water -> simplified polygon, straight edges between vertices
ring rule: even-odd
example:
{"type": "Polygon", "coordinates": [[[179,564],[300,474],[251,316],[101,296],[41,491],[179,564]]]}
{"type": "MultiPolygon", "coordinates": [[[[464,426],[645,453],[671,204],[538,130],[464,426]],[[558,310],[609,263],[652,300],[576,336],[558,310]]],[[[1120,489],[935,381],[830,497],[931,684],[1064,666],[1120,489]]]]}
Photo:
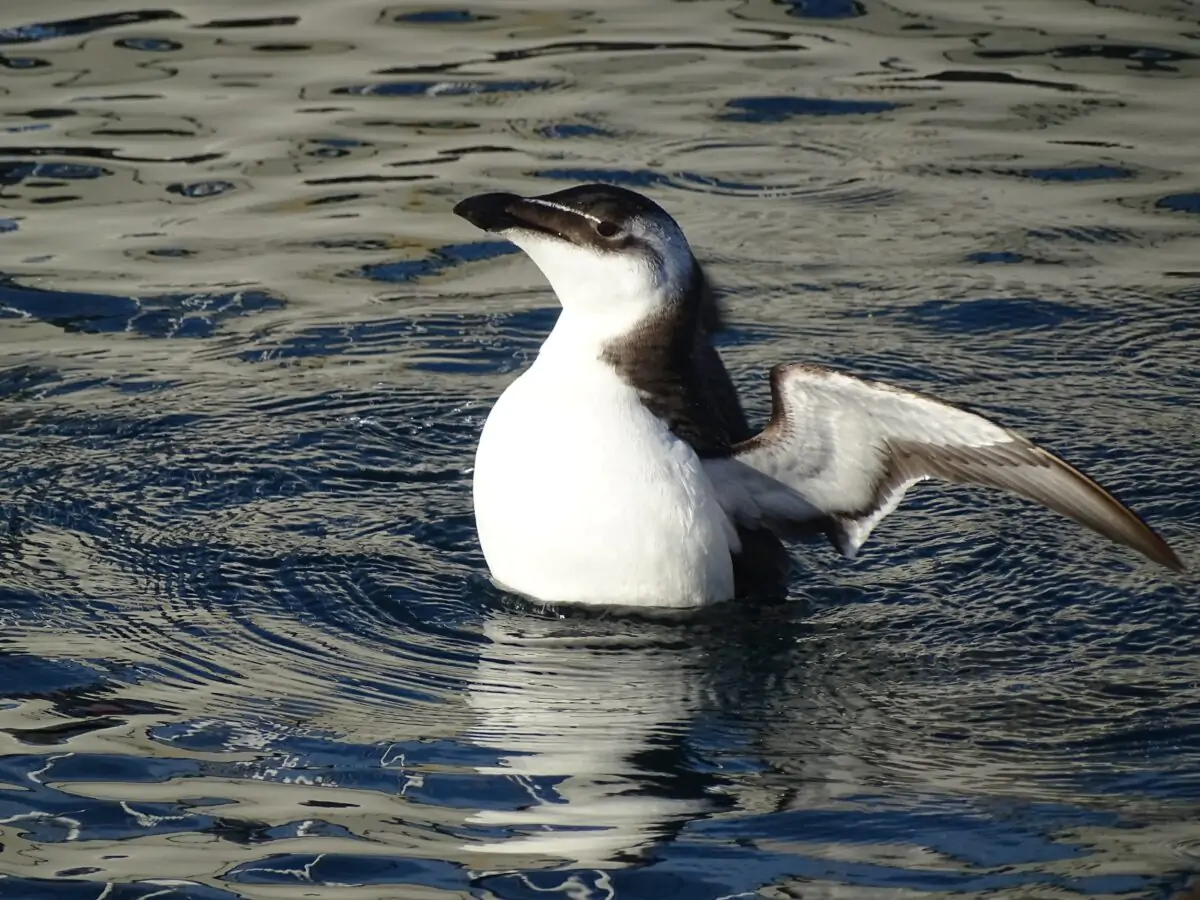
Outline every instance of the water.
{"type": "Polygon", "coordinates": [[[455,200],[483,189],[541,192],[597,178],[646,189],[677,215],[728,296],[734,326],[722,348],[756,416],[766,412],[765,367],[789,359],[839,365],[985,408],[1067,455],[1149,516],[1196,569],[1200,505],[1200,155],[1200,6],[1184,0],[610,2],[593,9],[535,0],[456,6],[194,0],[151,11],[89,2],[8,0],[0,11],[0,417],[0,896],[7,898],[652,898],[1183,897],[1200,863],[1200,610],[1194,576],[1172,577],[1039,509],[991,494],[924,487],[851,564],[821,546],[800,550],[790,601],[779,608],[722,610],[683,622],[545,613],[490,587],[473,532],[468,484],[474,440],[489,406],[553,324],[554,302],[530,263],[449,214],[455,200]]]}

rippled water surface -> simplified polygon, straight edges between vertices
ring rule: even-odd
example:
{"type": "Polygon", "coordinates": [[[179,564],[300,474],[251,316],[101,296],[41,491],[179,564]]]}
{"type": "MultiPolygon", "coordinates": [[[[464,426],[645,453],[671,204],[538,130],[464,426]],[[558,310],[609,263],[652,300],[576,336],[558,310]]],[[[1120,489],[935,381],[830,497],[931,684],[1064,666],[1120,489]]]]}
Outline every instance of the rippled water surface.
{"type": "Polygon", "coordinates": [[[1200,866],[1200,604],[1194,576],[1174,577],[1034,507],[991,494],[924,487],[852,563],[819,546],[801,548],[789,602],[770,609],[727,609],[681,622],[544,612],[491,588],[472,527],[469,483],[474,441],[489,406],[552,326],[556,304],[530,262],[449,214],[455,200],[483,189],[542,192],[588,179],[647,191],[678,216],[729,299],[725,355],[756,416],[766,411],[765,367],[789,359],[840,365],[991,410],[1084,466],[1153,520],[1195,570],[1200,561],[1200,6],[1189,0],[834,0],[568,3],[508,0],[445,7],[342,0],[188,0],[153,10],[80,0],[7,0],[0,8],[0,897],[10,898],[648,898],[1185,897],[1200,866]]]}

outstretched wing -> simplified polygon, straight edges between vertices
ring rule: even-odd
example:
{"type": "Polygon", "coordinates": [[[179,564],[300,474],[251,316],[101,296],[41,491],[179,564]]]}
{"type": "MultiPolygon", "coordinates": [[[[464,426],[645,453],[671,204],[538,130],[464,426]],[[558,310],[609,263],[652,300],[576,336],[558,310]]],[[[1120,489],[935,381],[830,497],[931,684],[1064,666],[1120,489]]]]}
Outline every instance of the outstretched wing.
{"type": "Polygon", "coordinates": [[[931,478],[1004,489],[1036,501],[1171,569],[1182,571],[1184,567],[1170,546],[1135,514],[1094,481],[1058,457],[1016,433],[980,416],[923,395],[816,366],[798,364],[774,367],[771,374],[772,414],[769,424],[759,435],[735,446],[731,457],[705,461],[722,503],[734,520],[799,525],[821,518],[841,552],[853,557],[878,523],[899,504],[910,485],[931,478]]]}

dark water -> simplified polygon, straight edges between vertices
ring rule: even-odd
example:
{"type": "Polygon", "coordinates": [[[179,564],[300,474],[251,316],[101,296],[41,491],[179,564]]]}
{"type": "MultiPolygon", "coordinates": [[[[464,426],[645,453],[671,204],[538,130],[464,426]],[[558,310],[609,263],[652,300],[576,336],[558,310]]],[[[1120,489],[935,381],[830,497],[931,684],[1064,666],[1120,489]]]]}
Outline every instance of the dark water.
{"type": "Polygon", "coordinates": [[[731,609],[681,623],[549,614],[518,605],[490,588],[473,532],[468,484],[474,440],[489,406],[553,324],[554,303],[531,264],[449,214],[453,201],[484,188],[536,192],[598,178],[646,189],[678,216],[730,299],[726,355],[756,414],[765,410],[764,368],[785,359],[832,363],[990,409],[1090,470],[1159,526],[1194,569],[1200,565],[1200,5],[1183,0],[611,2],[597,8],[523,0],[457,7],[306,0],[190,2],[152,10],[90,2],[7,0],[0,16],[0,829],[2,898],[653,898],[1180,897],[1200,866],[1200,604],[1194,576],[1173,578],[1038,509],[992,495],[927,487],[878,531],[859,562],[803,549],[790,602],[773,610],[731,609]]]}

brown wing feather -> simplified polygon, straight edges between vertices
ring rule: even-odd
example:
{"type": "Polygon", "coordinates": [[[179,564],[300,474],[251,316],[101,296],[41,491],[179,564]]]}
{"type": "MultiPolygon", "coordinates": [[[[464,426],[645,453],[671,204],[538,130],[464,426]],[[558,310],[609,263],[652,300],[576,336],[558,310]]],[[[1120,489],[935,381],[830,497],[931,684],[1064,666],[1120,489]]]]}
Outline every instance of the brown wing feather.
{"type": "Polygon", "coordinates": [[[1023,439],[1016,439],[1011,444],[979,449],[949,447],[889,441],[888,448],[898,469],[911,477],[930,476],[961,484],[988,486],[1012,492],[1041,504],[1116,542],[1134,549],[1150,559],[1176,571],[1184,571],[1184,566],[1172,548],[1137,514],[1118,500],[1105,488],[1063,459],[1023,439]]]}

